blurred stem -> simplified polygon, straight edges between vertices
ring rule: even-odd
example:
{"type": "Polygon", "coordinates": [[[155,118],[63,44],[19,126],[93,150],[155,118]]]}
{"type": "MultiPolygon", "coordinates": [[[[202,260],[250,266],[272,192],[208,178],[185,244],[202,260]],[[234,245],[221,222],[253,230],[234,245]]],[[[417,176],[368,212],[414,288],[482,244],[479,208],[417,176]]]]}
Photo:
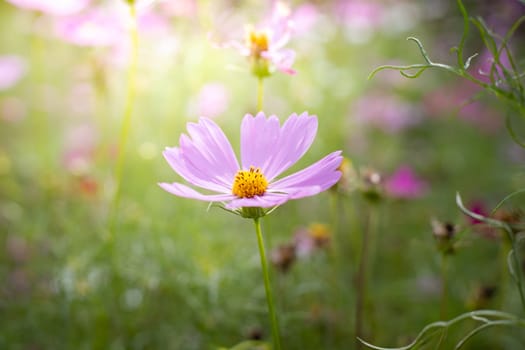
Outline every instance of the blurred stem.
{"type": "Polygon", "coordinates": [[[267,260],[265,250],[264,242],[261,229],[260,218],[255,218],[254,222],[258,243],[260,257],[264,280],[266,296],[272,330],[272,334],[274,350],[281,350],[279,328],[274,306],[271,289],[269,273],[267,265],[267,260]]]}
{"type": "Polygon", "coordinates": [[[263,103],[264,91],[264,87],[263,78],[258,76],[257,100],[257,113],[263,110],[263,103]]]}
{"type": "Polygon", "coordinates": [[[447,253],[441,253],[441,282],[442,286],[441,290],[440,313],[440,319],[444,321],[447,317],[448,290],[448,263],[449,259],[447,253]]]}
{"type": "Polygon", "coordinates": [[[115,171],[115,190],[110,210],[109,225],[109,240],[113,240],[115,235],[115,230],[116,220],[121,194],[121,184],[123,167],[125,160],[125,153],[126,149],[136,93],[136,78],[138,55],[138,40],[137,21],[136,10],[134,4],[130,2],[129,6],[131,22],[130,25],[130,34],[131,46],[130,61],[128,69],[128,73],[127,90],[122,125],[120,133],[115,171]]]}
{"type": "Polygon", "coordinates": [[[506,233],[508,233],[510,240],[511,238],[512,249],[510,253],[512,260],[511,262],[509,258],[509,269],[512,262],[513,264],[514,276],[513,276],[516,281],[516,285],[518,289],[523,310],[525,313],[525,296],[523,290],[523,268],[521,262],[520,264],[521,259],[519,253],[519,247],[515,237],[514,236],[515,233],[510,230],[506,233]]]}
{"type": "Polygon", "coordinates": [[[502,234],[500,248],[501,272],[501,276],[498,290],[499,298],[500,309],[504,309],[505,305],[505,297],[507,293],[508,275],[508,262],[507,257],[508,253],[511,249],[511,245],[509,241],[502,231],[502,234]]]}
{"type": "Polygon", "coordinates": [[[45,84],[45,72],[44,68],[45,64],[44,60],[45,48],[43,39],[37,31],[38,22],[41,18],[41,15],[38,11],[35,15],[33,22],[32,34],[30,42],[31,62],[31,70],[36,83],[33,84],[32,99],[32,108],[34,117],[33,128],[38,131],[35,138],[36,143],[35,148],[41,151],[40,156],[41,165],[44,172],[43,180],[46,187],[49,185],[49,175],[45,169],[49,169],[52,163],[52,144],[50,134],[51,131],[45,104],[45,98],[43,88],[45,84]]]}
{"type": "Polygon", "coordinates": [[[364,338],[364,329],[365,309],[367,302],[366,298],[367,294],[368,270],[372,264],[370,260],[370,249],[375,222],[375,215],[373,205],[369,205],[367,218],[366,219],[365,226],[362,232],[361,252],[359,265],[356,278],[356,286],[357,290],[356,292],[355,325],[356,349],[363,349],[363,344],[356,338],[364,338]]]}

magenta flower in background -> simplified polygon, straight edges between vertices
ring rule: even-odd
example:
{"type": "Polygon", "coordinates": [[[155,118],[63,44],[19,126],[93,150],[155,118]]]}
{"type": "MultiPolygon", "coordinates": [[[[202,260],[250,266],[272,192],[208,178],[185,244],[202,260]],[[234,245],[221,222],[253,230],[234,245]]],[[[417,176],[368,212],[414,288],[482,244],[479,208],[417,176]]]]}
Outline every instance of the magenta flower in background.
{"type": "Polygon", "coordinates": [[[386,192],[392,197],[410,199],[422,197],[428,190],[428,186],[426,182],[419,178],[409,166],[403,165],[396,170],[391,176],[386,179],[384,187],[386,192]]]}
{"type": "MultiPolygon", "coordinates": [[[[490,216],[489,210],[488,210],[486,205],[483,201],[479,200],[477,200],[472,202],[466,207],[472,212],[486,217],[490,216]]],[[[471,217],[467,215],[467,219],[469,223],[473,225],[482,223],[482,221],[471,217]]]]}
{"type": "Polygon", "coordinates": [[[27,70],[26,61],[22,58],[18,56],[10,55],[0,56],[0,91],[9,89],[13,86],[23,77],[27,70]]]}
{"type": "Polygon", "coordinates": [[[8,2],[20,8],[28,10],[38,11],[46,14],[58,16],[65,16],[73,14],[78,12],[85,8],[90,2],[90,0],[5,0],[8,2]]]}
{"type": "Polygon", "coordinates": [[[244,207],[270,208],[280,205],[289,200],[315,195],[329,188],[339,180],[341,173],[338,168],[342,160],[341,151],[333,152],[305,169],[277,180],[277,177],[298,161],[309,148],[315,137],[317,130],[317,117],[309,115],[305,112],[300,115],[292,114],[282,126],[276,116],[267,117],[261,112],[254,116],[248,114],[243,118],[241,126],[241,165],[237,160],[230,143],[220,128],[210,119],[202,118],[196,123],[187,123],[188,135],[182,134],[179,141],[179,147],[167,148],[163,153],[170,166],[185,180],[192,185],[213,192],[213,194],[203,194],[182,183],[159,183],[162,188],[177,196],[211,202],[222,202],[226,209],[239,211],[244,207]]]}

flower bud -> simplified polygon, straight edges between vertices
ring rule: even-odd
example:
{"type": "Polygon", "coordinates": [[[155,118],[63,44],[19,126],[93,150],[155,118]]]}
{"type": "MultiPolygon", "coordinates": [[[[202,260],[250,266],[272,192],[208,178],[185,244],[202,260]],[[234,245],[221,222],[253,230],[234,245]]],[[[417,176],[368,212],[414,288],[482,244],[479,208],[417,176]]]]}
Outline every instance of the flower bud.
{"type": "Polygon", "coordinates": [[[455,253],[455,238],[457,230],[457,226],[449,222],[443,222],[433,218],[431,221],[432,231],[433,235],[436,240],[437,246],[442,253],[447,255],[455,253]]]}

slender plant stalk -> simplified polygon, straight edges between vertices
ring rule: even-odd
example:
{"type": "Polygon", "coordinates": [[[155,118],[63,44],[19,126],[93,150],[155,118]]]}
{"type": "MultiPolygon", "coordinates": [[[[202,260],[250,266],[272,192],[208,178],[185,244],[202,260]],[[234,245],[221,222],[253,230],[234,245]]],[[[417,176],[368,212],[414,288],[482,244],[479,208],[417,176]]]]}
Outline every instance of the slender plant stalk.
{"type": "Polygon", "coordinates": [[[264,88],[263,79],[262,77],[258,77],[257,96],[257,112],[258,112],[262,111],[263,107],[264,88]]]}
{"type": "Polygon", "coordinates": [[[499,308],[504,310],[505,306],[505,302],[508,288],[509,278],[508,264],[507,257],[508,253],[511,249],[511,245],[506,236],[504,236],[502,231],[500,247],[501,274],[500,281],[497,292],[499,295],[499,308]]]}
{"type": "Polygon", "coordinates": [[[440,319],[444,321],[447,317],[448,293],[448,266],[449,258],[446,253],[442,253],[441,258],[441,290],[440,313],[440,319]]]}
{"type": "Polygon", "coordinates": [[[274,350],[281,350],[280,338],[278,322],[274,306],[271,289],[269,273],[267,265],[267,260],[265,250],[264,242],[261,229],[260,218],[255,218],[254,222],[258,243],[260,257],[264,280],[266,296],[268,307],[270,320],[272,329],[273,347],[274,350]]]}
{"type": "Polygon", "coordinates": [[[359,265],[356,278],[356,289],[357,287],[356,295],[355,322],[356,349],[362,349],[363,345],[357,338],[363,338],[364,334],[364,325],[367,290],[367,278],[368,270],[371,264],[370,259],[370,254],[371,236],[373,228],[374,215],[372,214],[373,209],[369,208],[368,218],[362,231],[361,253],[359,265]]]}
{"type": "Polygon", "coordinates": [[[121,186],[123,167],[125,160],[125,154],[134,107],[136,92],[136,78],[138,55],[138,40],[137,21],[136,10],[134,4],[129,4],[131,22],[130,27],[130,34],[131,46],[130,61],[128,69],[128,73],[127,90],[122,125],[119,138],[118,148],[118,152],[115,170],[115,189],[112,203],[110,208],[109,227],[109,233],[108,240],[114,240],[116,220],[121,194],[121,186]]]}

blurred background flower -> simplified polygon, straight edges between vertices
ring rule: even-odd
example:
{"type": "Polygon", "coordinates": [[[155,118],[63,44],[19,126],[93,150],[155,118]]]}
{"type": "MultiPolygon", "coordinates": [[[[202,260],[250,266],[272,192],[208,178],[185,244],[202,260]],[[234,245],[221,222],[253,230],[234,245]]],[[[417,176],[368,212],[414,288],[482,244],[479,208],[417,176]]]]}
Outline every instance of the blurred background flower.
{"type": "Polygon", "coordinates": [[[64,0],[58,1],[36,0],[5,0],[8,2],[22,9],[36,11],[51,15],[60,16],[65,16],[73,14],[78,12],[85,8],[90,2],[90,0],[64,0]]]}
{"type": "Polygon", "coordinates": [[[4,55],[0,57],[0,91],[9,89],[17,83],[25,74],[27,70],[27,65],[26,61],[23,57],[12,55],[4,55]]]}

